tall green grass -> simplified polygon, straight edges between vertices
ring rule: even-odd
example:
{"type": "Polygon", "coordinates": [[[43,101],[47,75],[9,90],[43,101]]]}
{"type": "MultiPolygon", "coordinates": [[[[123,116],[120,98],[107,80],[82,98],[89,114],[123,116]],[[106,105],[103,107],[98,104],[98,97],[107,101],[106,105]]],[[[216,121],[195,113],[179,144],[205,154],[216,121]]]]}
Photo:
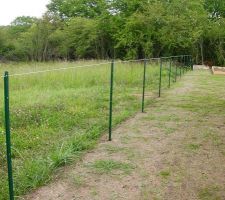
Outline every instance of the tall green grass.
{"type": "MultiPolygon", "coordinates": [[[[58,168],[67,164],[73,163],[77,160],[79,160],[84,152],[94,147],[102,133],[106,132],[108,127],[109,92],[110,64],[104,65],[73,69],[21,76],[16,76],[10,77],[10,106],[11,116],[12,148],[13,171],[15,184],[15,192],[16,196],[22,195],[48,182],[51,178],[54,171],[58,168]]],[[[113,106],[113,127],[141,109],[141,99],[143,76],[143,67],[144,63],[140,62],[132,63],[115,63],[114,97],[113,106]]],[[[26,63],[1,65],[0,70],[3,75],[3,70],[8,70],[10,74],[20,73],[65,67],[71,67],[79,65],[95,64],[100,61],[82,61],[75,63],[26,63]]],[[[0,144],[0,200],[8,199],[7,173],[5,153],[4,115],[0,115],[0,122],[1,127],[0,144]]],[[[157,97],[159,76],[159,66],[157,62],[152,63],[148,63],[147,70],[146,92],[147,96],[146,100],[148,104],[153,102],[155,97],[157,97]]],[[[163,68],[162,88],[167,88],[168,82],[168,62],[163,68]]],[[[3,112],[3,79],[0,85],[0,90],[2,102],[0,106],[3,112]]]]}

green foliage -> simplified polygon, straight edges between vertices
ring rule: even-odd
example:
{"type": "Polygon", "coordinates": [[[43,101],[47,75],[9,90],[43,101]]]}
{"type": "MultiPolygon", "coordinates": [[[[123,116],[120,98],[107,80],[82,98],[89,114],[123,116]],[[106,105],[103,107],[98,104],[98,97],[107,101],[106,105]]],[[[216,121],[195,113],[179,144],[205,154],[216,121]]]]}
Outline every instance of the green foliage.
{"type": "Polygon", "coordinates": [[[164,55],[187,54],[192,54],[197,64],[205,61],[209,61],[216,65],[225,65],[225,29],[223,28],[225,23],[225,2],[220,0],[186,0],[182,1],[176,0],[171,1],[161,0],[72,0],[51,0],[48,6],[48,10],[42,18],[38,19],[27,16],[18,17],[8,27],[0,27],[0,59],[15,60],[31,60],[40,61],[60,59],[65,60],[70,60],[86,58],[93,58],[104,59],[111,58],[132,59],[148,57],[158,57],[164,55]],[[4,31],[4,37],[1,35],[4,31]]]}
{"type": "Polygon", "coordinates": [[[39,19],[35,18],[27,16],[28,17],[24,16],[20,16],[22,17],[17,17],[11,24],[11,26],[10,31],[11,35],[17,35],[27,31],[32,25],[33,24],[37,22],[38,20],[39,19]]]}
{"type": "Polygon", "coordinates": [[[68,49],[69,47],[70,56],[73,58],[85,58],[83,57],[95,58],[98,56],[94,53],[96,53],[97,39],[97,29],[98,23],[96,20],[84,18],[77,17],[75,18],[71,18],[69,22],[68,20],[67,26],[65,29],[66,38],[67,44],[68,49]]]}
{"type": "Polygon", "coordinates": [[[225,1],[223,0],[205,0],[204,5],[206,10],[209,12],[210,16],[210,17],[215,18],[225,17],[225,1]]]}
{"type": "Polygon", "coordinates": [[[50,4],[48,6],[49,11],[56,15],[58,14],[62,17],[80,17],[91,18],[95,18],[102,14],[104,12],[106,12],[106,1],[104,0],[69,0],[65,1],[57,0],[52,0],[50,4]]]}

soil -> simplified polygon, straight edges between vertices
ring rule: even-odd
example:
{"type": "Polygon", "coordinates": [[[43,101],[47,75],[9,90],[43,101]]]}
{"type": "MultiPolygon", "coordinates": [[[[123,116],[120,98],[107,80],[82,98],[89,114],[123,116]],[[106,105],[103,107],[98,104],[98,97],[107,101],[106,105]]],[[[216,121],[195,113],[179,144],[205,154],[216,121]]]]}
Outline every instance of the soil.
{"type": "MultiPolygon", "coordinates": [[[[60,171],[59,177],[48,185],[42,187],[22,199],[43,200],[132,200],[172,200],[176,199],[185,200],[194,200],[198,199],[209,200],[220,200],[225,199],[225,128],[224,115],[219,114],[212,118],[213,113],[208,113],[204,118],[199,114],[201,111],[194,107],[189,109],[191,95],[194,94],[204,95],[210,92],[209,87],[212,85],[210,80],[212,76],[194,76],[199,72],[192,72],[193,76],[184,76],[176,86],[166,92],[163,90],[162,98],[158,99],[156,103],[147,108],[145,113],[139,113],[113,130],[113,141],[109,143],[104,135],[95,149],[87,153],[80,162],[72,166],[66,167],[60,171]],[[132,167],[128,171],[121,169],[113,169],[109,172],[99,172],[95,167],[91,167],[97,161],[109,161],[107,160],[128,164],[132,167]],[[211,133],[215,133],[211,138],[211,133]]],[[[195,102],[201,103],[199,99],[194,99],[195,102]]],[[[222,94],[218,89],[218,95],[222,94]]]]}

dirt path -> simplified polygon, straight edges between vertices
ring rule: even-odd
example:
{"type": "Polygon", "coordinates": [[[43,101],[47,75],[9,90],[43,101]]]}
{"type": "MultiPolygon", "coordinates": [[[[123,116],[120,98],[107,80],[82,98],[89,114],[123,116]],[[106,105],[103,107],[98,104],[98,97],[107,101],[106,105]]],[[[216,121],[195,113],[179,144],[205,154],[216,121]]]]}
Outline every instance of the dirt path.
{"type": "Polygon", "coordinates": [[[113,132],[113,142],[108,142],[104,137],[95,149],[84,156],[83,161],[72,167],[65,168],[60,178],[56,181],[47,186],[43,187],[26,197],[26,199],[43,200],[114,200],[172,200],[176,199],[185,200],[199,199],[208,200],[225,200],[225,94],[224,90],[225,86],[225,78],[212,76],[207,72],[192,72],[187,75],[173,88],[169,90],[152,106],[147,109],[145,114],[138,114],[118,127],[113,132]]]}

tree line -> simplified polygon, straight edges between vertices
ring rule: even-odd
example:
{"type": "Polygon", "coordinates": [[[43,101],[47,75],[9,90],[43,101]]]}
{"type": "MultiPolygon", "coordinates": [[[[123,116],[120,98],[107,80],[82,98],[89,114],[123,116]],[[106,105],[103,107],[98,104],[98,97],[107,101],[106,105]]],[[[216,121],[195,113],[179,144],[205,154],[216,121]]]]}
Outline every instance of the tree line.
{"type": "Polygon", "coordinates": [[[107,59],[111,58],[126,59],[135,59],[147,57],[156,57],[183,54],[193,54],[196,63],[210,62],[216,65],[225,65],[225,0],[116,0],[52,0],[47,6],[48,10],[41,18],[36,18],[28,16],[17,17],[9,26],[0,26],[0,60],[5,61],[9,60],[16,61],[38,61],[61,60],[92,59],[107,59]]]}

